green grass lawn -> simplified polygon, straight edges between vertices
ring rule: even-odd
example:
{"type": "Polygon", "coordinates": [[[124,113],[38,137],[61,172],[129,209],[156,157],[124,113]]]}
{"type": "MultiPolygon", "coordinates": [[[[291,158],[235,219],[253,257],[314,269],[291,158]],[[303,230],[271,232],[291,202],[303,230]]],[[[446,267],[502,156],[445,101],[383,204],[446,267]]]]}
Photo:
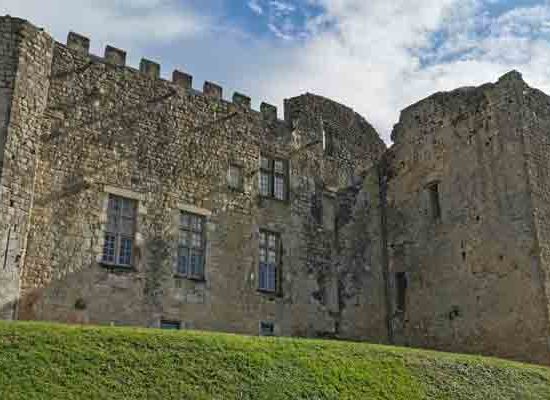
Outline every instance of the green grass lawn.
{"type": "Polygon", "coordinates": [[[392,400],[437,399],[550,399],[550,369],[495,359],[359,343],[281,338],[264,338],[190,331],[163,331],[151,329],[70,326],[40,323],[0,323],[0,399],[294,399],[388,399],[392,400]]]}

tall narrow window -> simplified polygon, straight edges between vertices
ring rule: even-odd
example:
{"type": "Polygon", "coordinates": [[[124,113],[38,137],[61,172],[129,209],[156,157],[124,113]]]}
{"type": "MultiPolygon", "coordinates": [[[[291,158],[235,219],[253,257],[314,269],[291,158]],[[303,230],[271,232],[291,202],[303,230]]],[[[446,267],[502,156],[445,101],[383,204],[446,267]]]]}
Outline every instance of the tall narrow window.
{"type": "Polygon", "coordinates": [[[284,160],[271,159],[263,156],[261,157],[260,174],[260,194],[265,197],[272,197],[281,200],[286,200],[288,197],[288,162],[284,160]]]}
{"type": "Polygon", "coordinates": [[[242,167],[238,165],[232,164],[230,164],[228,171],[228,184],[230,188],[238,190],[242,190],[243,188],[243,180],[242,167]]]}
{"type": "Polygon", "coordinates": [[[259,277],[259,289],[263,291],[273,292],[277,292],[279,288],[280,244],[280,236],[276,233],[265,231],[260,231],[260,254],[259,277]]]}
{"type": "Polygon", "coordinates": [[[396,307],[398,311],[405,312],[406,299],[407,279],[406,273],[402,272],[399,272],[395,274],[396,298],[396,307]]]}
{"type": "Polygon", "coordinates": [[[333,156],[335,152],[334,145],[334,137],[335,131],[327,122],[323,122],[323,147],[325,154],[329,156],[333,156]]]}
{"type": "Polygon", "coordinates": [[[194,214],[186,212],[181,212],[180,217],[180,238],[178,250],[177,274],[186,278],[204,280],[205,240],[205,220],[204,216],[194,214]]]}
{"type": "Polygon", "coordinates": [[[428,186],[430,202],[431,213],[433,220],[438,221],[441,217],[440,197],[439,192],[439,185],[436,181],[428,186]]]}
{"type": "Polygon", "coordinates": [[[132,265],[134,240],[136,223],[136,207],[137,201],[113,195],[109,195],[108,208],[107,214],[108,218],[103,250],[103,262],[110,264],[124,266],[128,267],[132,265]]]}

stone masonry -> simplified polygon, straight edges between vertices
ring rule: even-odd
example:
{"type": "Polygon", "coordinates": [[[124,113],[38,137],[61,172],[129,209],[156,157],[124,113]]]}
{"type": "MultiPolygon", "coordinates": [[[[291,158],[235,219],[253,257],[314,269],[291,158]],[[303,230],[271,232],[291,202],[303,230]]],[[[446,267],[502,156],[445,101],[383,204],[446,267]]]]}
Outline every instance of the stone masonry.
{"type": "Polygon", "coordinates": [[[438,93],[403,110],[392,134],[393,144],[388,150],[371,125],[351,108],[309,93],[285,100],[283,121],[274,106],[262,102],[259,112],[252,109],[250,97],[237,93],[227,102],[219,85],[205,81],[202,92],[194,89],[191,75],[175,70],[170,81],[160,78],[161,65],[143,58],[137,70],[126,65],[126,51],[107,45],[103,58],[89,53],[90,39],[70,32],[66,44],[55,42],[48,34],[23,20],[7,16],[0,19],[0,318],[212,330],[241,333],[350,339],[492,355],[550,365],[550,135],[550,97],[526,85],[517,71],[510,72],[493,84],[438,93]]]}

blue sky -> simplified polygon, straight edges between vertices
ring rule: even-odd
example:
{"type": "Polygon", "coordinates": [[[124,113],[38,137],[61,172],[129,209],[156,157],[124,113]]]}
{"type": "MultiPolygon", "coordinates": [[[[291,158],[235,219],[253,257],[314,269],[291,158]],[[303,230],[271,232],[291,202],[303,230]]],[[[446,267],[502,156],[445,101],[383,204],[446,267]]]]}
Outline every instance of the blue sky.
{"type": "Polygon", "coordinates": [[[160,61],[164,77],[169,77],[174,68],[185,70],[195,76],[194,86],[199,89],[205,79],[222,84],[225,98],[230,98],[234,90],[251,95],[256,108],[261,101],[274,103],[282,109],[283,99],[309,91],[333,98],[350,106],[367,118],[387,141],[402,108],[434,92],[493,81],[511,69],[519,69],[528,83],[550,93],[550,0],[188,0],[47,0],[0,0],[0,13],[23,17],[44,28],[60,41],[64,41],[70,29],[91,37],[93,53],[101,55],[106,43],[128,50],[129,64],[138,65],[140,57],[145,57],[160,61]]]}

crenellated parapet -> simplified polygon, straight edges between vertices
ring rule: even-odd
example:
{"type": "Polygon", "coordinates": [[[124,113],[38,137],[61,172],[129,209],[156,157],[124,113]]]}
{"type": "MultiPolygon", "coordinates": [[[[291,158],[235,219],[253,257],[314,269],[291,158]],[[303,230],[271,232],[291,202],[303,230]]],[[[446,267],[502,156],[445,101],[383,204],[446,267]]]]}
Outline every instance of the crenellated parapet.
{"type": "MultiPolygon", "coordinates": [[[[167,81],[161,77],[161,64],[143,57],[140,61],[139,68],[136,69],[126,64],[127,58],[127,51],[108,44],[105,48],[103,56],[98,56],[90,53],[90,46],[91,42],[89,38],[81,34],[70,31],[68,34],[66,44],[60,44],[80,55],[88,57],[94,62],[102,62],[117,67],[127,68],[133,71],[137,71],[151,79],[167,81]]],[[[230,101],[223,98],[223,87],[216,83],[209,81],[203,83],[202,91],[193,89],[193,76],[186,72],[177,69],[172,72],[171,83],[180,88],[191,91],[196,94],[200,94],[213,99],[230,102],[243,109],[252,110],[252,100],[248,95],[238,92],[234,92],[230,101]]],[[[266,122],[273,123],[278,121],[278,114],[277,107],[267,103],[261,102],[259,113],[266,122]]]]}

